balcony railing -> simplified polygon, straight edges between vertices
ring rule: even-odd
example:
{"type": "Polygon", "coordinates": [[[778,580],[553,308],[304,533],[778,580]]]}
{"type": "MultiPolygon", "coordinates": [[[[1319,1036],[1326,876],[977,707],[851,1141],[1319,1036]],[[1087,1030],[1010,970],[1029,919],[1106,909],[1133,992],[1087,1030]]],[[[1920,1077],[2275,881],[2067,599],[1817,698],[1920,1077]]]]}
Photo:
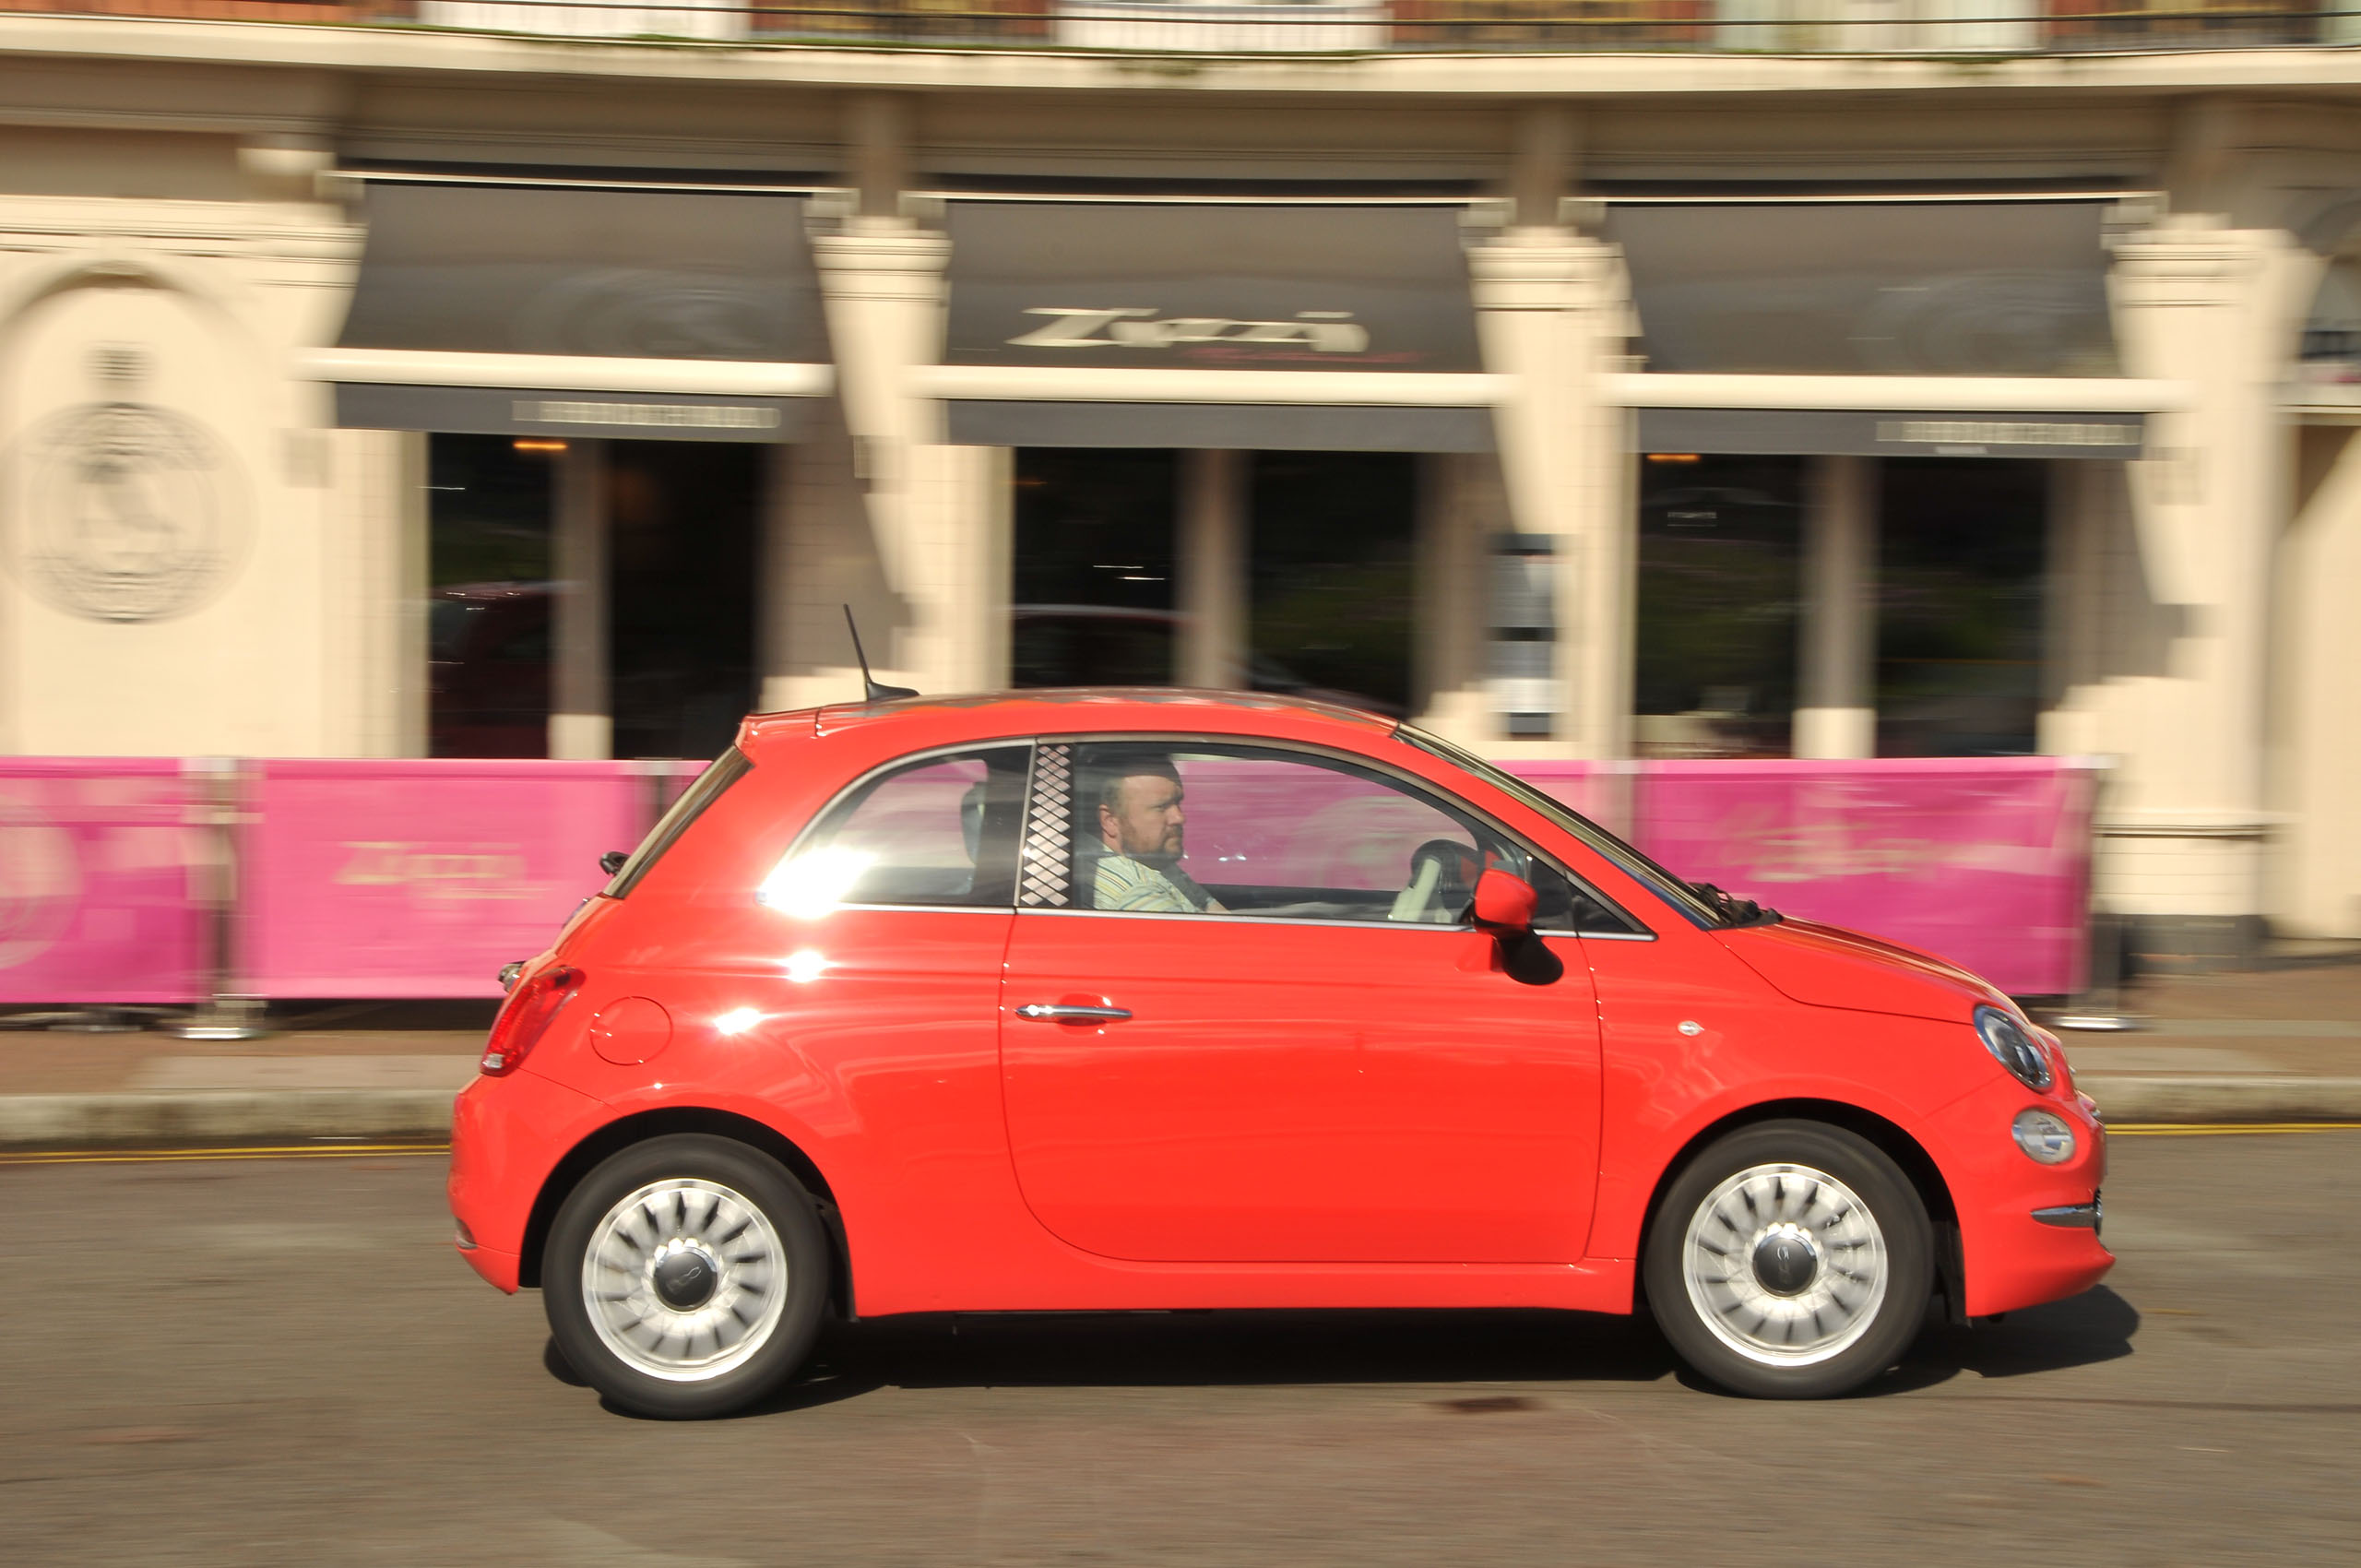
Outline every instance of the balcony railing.
{"type": "Polygon", "coordinates": [[[2082,52],[2151,52],[2361,44],[2361,0],[0,0],[0,11],[33,14],[404,27],[575,37],[709,40],[767,46],[845,42],[1210,53],[1486,52],[1685,53],[1989,55],[2082,52]]]}

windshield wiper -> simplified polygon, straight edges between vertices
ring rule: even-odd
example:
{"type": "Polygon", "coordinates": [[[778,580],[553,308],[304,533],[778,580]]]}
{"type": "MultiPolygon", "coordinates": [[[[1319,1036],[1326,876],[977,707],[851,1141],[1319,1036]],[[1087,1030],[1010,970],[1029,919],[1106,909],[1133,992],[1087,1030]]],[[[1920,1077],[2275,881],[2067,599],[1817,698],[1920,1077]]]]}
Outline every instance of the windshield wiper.
{"type": "Polygon", "coordinates": [[[1740,927],[1774,922],[1783,918],[1775,909],[1768,909],[1752,899],[1737,897],[1711,883],[1693,882],[1687,885],[1710,903],[1727,927],[1740,927]]]}

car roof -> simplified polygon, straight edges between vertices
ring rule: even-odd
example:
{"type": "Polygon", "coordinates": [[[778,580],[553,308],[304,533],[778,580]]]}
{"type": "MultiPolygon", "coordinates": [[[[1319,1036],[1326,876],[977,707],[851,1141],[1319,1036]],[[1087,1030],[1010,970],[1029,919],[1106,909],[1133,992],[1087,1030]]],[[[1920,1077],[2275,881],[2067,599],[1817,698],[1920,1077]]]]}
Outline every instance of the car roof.
{"type": "Polygon", "coordinates": [[[912,697],[751,716],[740,730],[741,749],[860,731],[906,731],[911,749],[962,741],[1074,733],[1210,732],[1350,744],[1391,736],[1399,726],[1394,718],[1328,703],[1273,694],[1166,687],[1040,688],[979,695],[912,697]]]}

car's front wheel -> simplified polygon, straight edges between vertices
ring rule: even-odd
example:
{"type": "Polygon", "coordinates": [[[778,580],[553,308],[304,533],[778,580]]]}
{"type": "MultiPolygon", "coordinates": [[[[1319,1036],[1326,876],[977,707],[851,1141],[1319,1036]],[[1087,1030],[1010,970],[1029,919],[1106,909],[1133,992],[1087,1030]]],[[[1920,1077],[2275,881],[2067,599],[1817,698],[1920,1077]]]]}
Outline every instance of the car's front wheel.
{"type": "Polygon", "coordinates": [[[1655,1218],[1643,1258],[1644,1283],[1653,1313],[1676,1351],[1700,1374],[1734,1392],[1762,1397],[1821,1398],[1848,1392],[1892,1367],[1908,1348],[1924,1322],[1932,1279],[1932,1227],[1916,1190],[1892,1160],[1873,1144],[1844,1129],[1815,1122],[1778,1121],[1741,1128],[1704,1149],[1674,1181],[1655,1218]]]}
{"type": "Polygon", "coordinates": [[[541,1276],[547,1315],[559,1348],[584,1379],[622,1408],[658,1418],[694,1418],[724,1414],[763,1396],[801,1364],[817,1332],[828,1295],[829,1248],[813,1204],[799,1182],[770,1158],[741,1143],[706,1135],[676,1134],[623,1148],[593,1170],[565,1199],[549,1232],[541,1276]]]}

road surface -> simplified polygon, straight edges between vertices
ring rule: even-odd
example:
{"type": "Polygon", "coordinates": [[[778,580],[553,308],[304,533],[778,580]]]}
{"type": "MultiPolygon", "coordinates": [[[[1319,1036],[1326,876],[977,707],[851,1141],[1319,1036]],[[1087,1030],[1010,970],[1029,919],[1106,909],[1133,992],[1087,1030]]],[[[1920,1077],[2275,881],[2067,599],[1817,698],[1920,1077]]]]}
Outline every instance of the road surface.
{"type": "Polygon", "coordinates": [[[11,1564],[549,1564],[710,1568],[739,1564],[1580,1564],[2348,1563],[2361,1560],[2361,1133],[2119,1138],[2107,1194],[2108,1239],[2123,1259],[2106,1288],[1988,1328],[1930,1331],[1909,1364],[1868,1396],[1809,1407],[1738,1401],[1686,1383],[1651,1329],[1624,1320],[1525,1313],[1166,1315],[885,1321],[832,1333],[813,1374],[753,1416],[697,1426],[617,1416],[550,1360],[538,1296],[504,1297],[478,1282],[446,1247],[439,1158],[407,1157],[1,1167],[0,1560],[11,1564]]]}

